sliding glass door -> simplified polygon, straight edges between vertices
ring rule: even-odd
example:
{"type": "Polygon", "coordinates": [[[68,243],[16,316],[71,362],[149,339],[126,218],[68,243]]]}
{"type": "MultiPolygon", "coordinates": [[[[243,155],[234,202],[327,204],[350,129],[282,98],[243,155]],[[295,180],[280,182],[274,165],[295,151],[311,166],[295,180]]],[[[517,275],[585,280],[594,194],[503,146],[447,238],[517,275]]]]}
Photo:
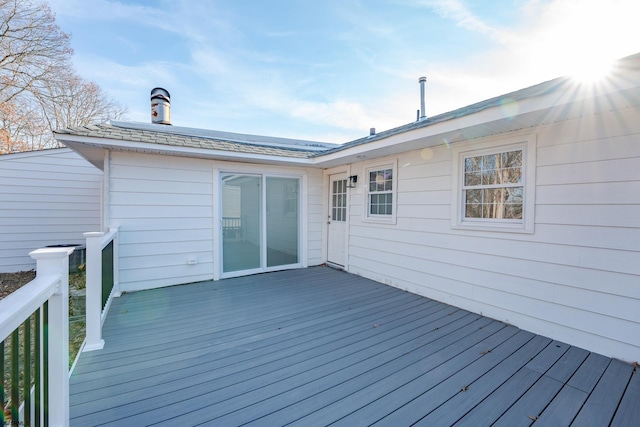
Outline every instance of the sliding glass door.
{"type": "Polygon", "coordinates": [[[300,179],[296,178],[259,175],[225,173],[221,175],[222,274],[241,272],[264,271],[286,265],[294,265],[299,263],[299,238],[300,224],[299,207],[300,179]]]}
{"type": "Polygon", "coordinates": [[[267,267],[271,267],[298,263],[299,233],[298,197],[299,191],[298,179],[271,177],[266,177],[266,263],[267,267]]]}
{"type": "Polygon", "coordinates": [[[261,240],[261,217],[260,213],[262,202],[262,180],[260,176],[228,174],[222,177],[222,232],[223,272],[257,269],[261,267],[261,256],[260,252],[261,240]]]}

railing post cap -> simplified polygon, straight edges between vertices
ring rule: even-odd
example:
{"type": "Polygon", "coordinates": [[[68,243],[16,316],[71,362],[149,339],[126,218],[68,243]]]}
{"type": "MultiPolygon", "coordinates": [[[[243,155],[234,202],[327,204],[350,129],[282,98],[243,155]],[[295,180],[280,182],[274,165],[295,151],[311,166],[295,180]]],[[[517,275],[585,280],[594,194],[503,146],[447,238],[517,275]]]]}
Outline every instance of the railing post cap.
{"type": "Polygon", "coordinates": [[[74,251],[74,247],[59,247],[57,248],[41,248],[33,251],[28,254],[35,260],[42,259],[62,259],[70,255],[74,251]]]}
{"type": "Polygon", "coordinates": [[[101,237],[105,235],[105,232],[87,232],[83,233],[83,236],[87,238],[92,237],[101,237]]]}

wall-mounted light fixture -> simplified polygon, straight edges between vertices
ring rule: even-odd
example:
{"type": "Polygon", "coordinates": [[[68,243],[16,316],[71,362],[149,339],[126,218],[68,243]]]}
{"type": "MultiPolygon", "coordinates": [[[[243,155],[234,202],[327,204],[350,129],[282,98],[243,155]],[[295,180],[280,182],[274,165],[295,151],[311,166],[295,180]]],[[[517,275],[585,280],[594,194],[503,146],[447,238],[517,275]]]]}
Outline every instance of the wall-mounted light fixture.
{"type": "Polygon", "coordinates": [[[348,182],[347,187],[350,188],[355,188],[357,183],[358,177],[357,175],[353,175],[348,177],[348,182]]]}

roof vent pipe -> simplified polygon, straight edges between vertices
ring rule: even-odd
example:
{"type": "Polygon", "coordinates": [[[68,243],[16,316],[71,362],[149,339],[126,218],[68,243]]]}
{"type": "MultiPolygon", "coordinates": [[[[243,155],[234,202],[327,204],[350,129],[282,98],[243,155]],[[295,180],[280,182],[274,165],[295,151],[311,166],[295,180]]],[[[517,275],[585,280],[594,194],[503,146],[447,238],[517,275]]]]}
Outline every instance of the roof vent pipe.
{"type": "Polygon", "coordinates": [[[425,110],[425,86],[427,78],[423,76],[419,78],[420,90],[420,108],[421,106],[419,120],[421,121],[426,119],[425,110]]]}
{"type": "Polygon", "coordinates": [[[369,136],[375,136],[376,132],[376,131],[375,127],[371,127],[373,128],[370,128],[370,132],[369,136]]]}
{"type": "Polygon", "coordinates": [[[162,88],[157,87],[151,90],[150,101],[151,99],[151,117],[152,123],[169,125],[171,124],[170,113],[170,95],[168,91],[162,88]]]}

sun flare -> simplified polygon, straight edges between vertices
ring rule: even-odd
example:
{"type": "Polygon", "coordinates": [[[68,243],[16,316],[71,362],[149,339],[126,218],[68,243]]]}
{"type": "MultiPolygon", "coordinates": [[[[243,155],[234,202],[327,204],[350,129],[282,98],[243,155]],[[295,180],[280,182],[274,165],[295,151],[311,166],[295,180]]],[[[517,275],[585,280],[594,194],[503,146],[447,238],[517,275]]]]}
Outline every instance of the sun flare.
{"type": "Polygon", "coordinates": [[[586,60],[576,62],[570,71],[569,75],[579,83],[588,84],[596,83],[609,75],[611,71],[614,62],[612,59],[602,58],[590,58],[586,60]]]}
{"type": "Polygon", "coordinates": [[[637,28],[635,20],[640,9],[640,3],[636,0],[621,0],[613,2],[592,0],[577,1],[573,0],[553,0],[549,2],[539,2],[536,11],[538,17],[535,29],[524,42],[527,51],[532,57],[537,59],[536,68],[539,75],[571,77],[577,84],[594,84],[600,82],[614,71],[616,60],[637,52],[637,37],[631,36],[631,28],[637,28]]]}

